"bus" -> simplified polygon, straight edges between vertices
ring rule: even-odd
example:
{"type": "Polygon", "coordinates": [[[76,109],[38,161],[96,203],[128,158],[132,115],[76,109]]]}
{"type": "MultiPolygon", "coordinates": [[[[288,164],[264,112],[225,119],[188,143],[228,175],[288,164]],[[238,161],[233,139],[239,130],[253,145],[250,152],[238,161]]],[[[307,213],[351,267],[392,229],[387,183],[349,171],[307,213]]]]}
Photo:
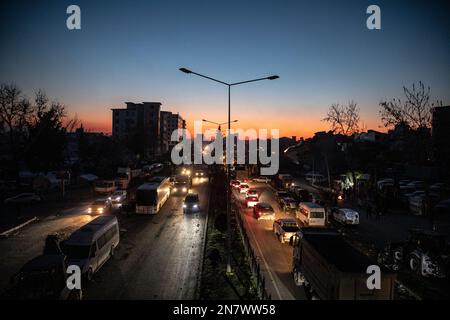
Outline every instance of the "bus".
{"type": "Polygon", "coordinates": [[[115,191],[117,188],[114,180],[96,180],[94,184],[94,190],[96,193],[103,194],[109,194],[115,191]]]}
{"type": "Polygon", "coordinates": [[[73,233],[70,236],[64,243],[64,251],[67,256],[67,261],[68,265],[77,265],[80,267],[82,274],[86,276],[89,281],[92,280],[93,275],[98,271],[109,258],[113,256],[116,248],[119,244],[120,240],[118,220],[116,216],[109,215],[96,218],[73,233]]]}
{"type": "Polygon", "coordinates": [[[326,220],[325,209],[321,206],[315,203],[309,202],[301,202],[298,209],[296,213],[296,217],[303,225],[307,226],[324,227],[326,224],[326,220]]]}
{"type": "Polygon", "coordinates": [[[149,182],[143,184],[138,187],[136,191],[136,214],[154,214],[158,213],[161,208],[169,197],[171,184],[169,178],[163,177],[155,177],[149,182]]]}

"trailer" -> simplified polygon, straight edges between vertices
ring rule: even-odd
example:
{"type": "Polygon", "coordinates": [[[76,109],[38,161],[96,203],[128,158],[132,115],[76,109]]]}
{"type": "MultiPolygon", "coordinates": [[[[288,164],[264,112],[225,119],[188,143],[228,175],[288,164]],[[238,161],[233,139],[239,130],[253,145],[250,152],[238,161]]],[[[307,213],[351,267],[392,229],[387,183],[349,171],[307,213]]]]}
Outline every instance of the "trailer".
{"type": "Polygon", "coordinates": [[[342,235],[334,229],[320,228],[303,228],[293,237],[293,273],[295,284],[304,287],[306,296],[311,299],[332,300],[393,300],[396,277],[396,274],[380,266],[380,289],[372,289],[368,287],[367,282],[372,273],[368,271],[368,267],[377,264],[345,241],[342,235]]]}

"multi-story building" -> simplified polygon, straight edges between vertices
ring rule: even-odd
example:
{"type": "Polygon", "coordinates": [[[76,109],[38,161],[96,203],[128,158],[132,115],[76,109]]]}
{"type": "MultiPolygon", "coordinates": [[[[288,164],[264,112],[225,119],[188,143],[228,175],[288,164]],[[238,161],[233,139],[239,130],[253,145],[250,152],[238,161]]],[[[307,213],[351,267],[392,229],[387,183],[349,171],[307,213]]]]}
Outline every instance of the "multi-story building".
{"type": "Polygon", "coordinates": [[[173,131],[179,129],[186,129],[186,123],[184,119],[177,113],[177,114],[167,111],[160,111],[160,127],[161,147],[161,151],[163,154],[168,152],[178,143],[175,141],[171,141],[171,136],[173,131]]]}
{"type": "Polygon", "coordinates": [[[138,103],[126,102],[126,109],[112,109],[112,134],[113,138],[123,141],[133,146],[136,152],[141,153],[141,156],[153,158],[159,154],[160,128],[160,113],[161,103],[157,102],[146,102],[138,103]]]}

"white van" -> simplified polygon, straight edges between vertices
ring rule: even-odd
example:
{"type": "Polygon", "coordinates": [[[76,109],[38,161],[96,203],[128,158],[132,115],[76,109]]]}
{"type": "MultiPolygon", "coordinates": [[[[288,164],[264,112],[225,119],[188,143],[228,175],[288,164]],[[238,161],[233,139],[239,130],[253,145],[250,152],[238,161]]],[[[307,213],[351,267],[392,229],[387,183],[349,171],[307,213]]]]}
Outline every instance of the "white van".
{"type": "Polygon", "coordinates": [[[326,226],[326,216],[324,207],[321,206],[315,203],[309,202],[301,202],[296,213],[296,218],[302,222],[306,226],[326,226]]]}
{"type": "Polygon", "coordinates": [[[120,239],[118,222],[117,217],[110,215],[101,216],[93,220],[76,231],[64,242],[64,252],[67,256],[67,265],[77,265],[80,267],[82,274],[86,276],[88,280],[92,280],[93,275],[97,272],[108,259],[114,255],[114,250],[119,244],[120,239]]]}

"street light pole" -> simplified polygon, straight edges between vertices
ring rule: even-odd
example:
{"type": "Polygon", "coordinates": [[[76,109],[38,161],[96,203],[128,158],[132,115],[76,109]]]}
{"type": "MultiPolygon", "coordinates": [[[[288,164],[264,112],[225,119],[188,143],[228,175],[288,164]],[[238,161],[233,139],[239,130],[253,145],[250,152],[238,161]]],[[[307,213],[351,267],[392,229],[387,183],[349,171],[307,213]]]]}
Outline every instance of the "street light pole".
{"type": "MultiPolygon", "coordinates": [[[[232,83],[228,83],[211,77],[194,72],[186,68],[179,68],[180,71],[187,74],[194,74],[200,77],[205,78],[224,85],[228,86],[228,133],[227,138],[230,139],[229,135],[231,127],[231,87],[242,84],[264,80],[274,80],[279,78],[278,74],[266,77],[232,83]]],[[[230,184],[231,178],[231,168],[230,159],[227,159],[227,224],[227,266],[226,270],[227,274],[232,274],[231,263],[231,188],[230,184]]],[[[234,147],[234,140],[232,145],[230,140],[228,146],[228,148],[234,147]]]]}
{"type": "MultiPolygon", "coordinates": [[[[231,188],[230,184],[231,178],[231,168],[230,159],[227,159],[227,234],[227,246],[228,250],[227,259],[227,265],[226,274],[232,274],[231,263],[231,246],[232,248],[231,239],[231,188]]],[[[230,121],[231,115],[231,85],[228,85],[228,130],[227,139],[231,140],[230,133],[231,125],[230,121]]],[[[233,145],[234,149],[234,136],[233,139],[233,144],[231,144],[230,140],[228,146],[229,148],[233,145]]],[[[231,154],[231,152],[228,153],[231,154]]]]}

